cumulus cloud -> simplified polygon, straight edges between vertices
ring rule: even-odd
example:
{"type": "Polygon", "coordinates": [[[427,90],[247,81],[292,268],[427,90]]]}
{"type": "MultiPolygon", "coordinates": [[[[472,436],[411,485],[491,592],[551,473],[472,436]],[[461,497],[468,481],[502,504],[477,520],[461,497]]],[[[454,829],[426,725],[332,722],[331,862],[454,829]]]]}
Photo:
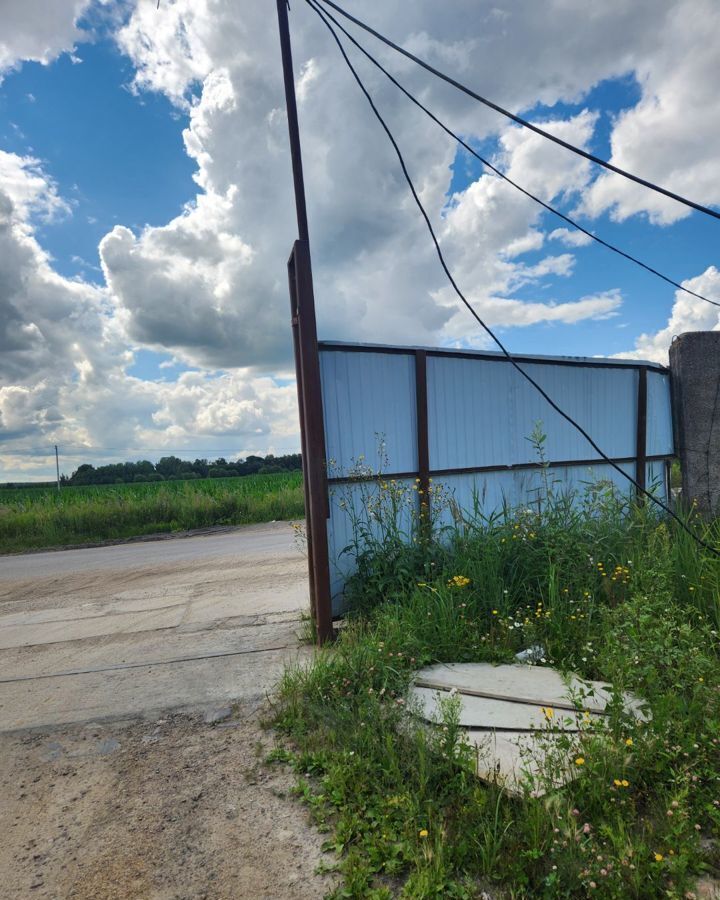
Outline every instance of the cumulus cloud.
{"type": "MultiPolygon", "coordinates": [[[[611,137],[612,163],[703,204],[720,205],[720,180],[717,176],[717,141],[720,101],[717,85],[720,80],[720,55],[713,37],[720,28],[720,6],[712,0],[693,0],[657,10],[657,17],[663,24],[669,39],[659,42],[653,53],[638,59],[635,73],[642,92],[640,102],[620,115],[614,125],[611,137]]],[[[635,214],[646,213],[652,223],[666,225],[690,215],[690,209],[612,173],[605,173],[595,181],[584,200],[582,210],[594,216],[609,210],[614,219],[621,221],[635,214]]]]}
{"type": "Polygon", "coordinates": [[[53,0],[49,3],[45,0],[3,0],[1,12],[2,18],[2,28],[0,32],[0,81],[3,74],[25,60],[31,60],[47,64],[64,51],[72,49],[75,43],[84,36],[77,24],[78,20],[90,5],[91,0],[53,0]]]}
{"type": "MultiPolygon", "coordinates": [[[[190,114],[184,145],[197,166],[198,195],[183,214],[167,225],[134,235],[117,228],[100,246],[104,269],[133,339],[164,348],[198,365],[230,367],[245,364],[269,368],[290,362],[284,265],[295,231],[276,22],[259,0],[246,3],[240,16],[231,0],[178,0],[157,12],[139,3],[117,40],[136,66],[135,89],[160,91],[190,114]],[[224,244],[237,248],[223,264],[217,263],[224,244]]],[[[426,343],[463,339],[461,321],[392,152],[323,27],[302,5],[291,14],[321,337],[426,343]]],[[[452,17],[429,0],[406,6],[365,2],[355,10],[388,34],[513,109],[578,100],[599,80],[635,72],[642,78],[661,47],[672,52],[665,27],[679,5],[675,0],[602,4],[587,21],[587,11],[557,0],[542,10],[529,0],[516,0],[499,15],[468,0],[455,4],[452,17]],[[575,38],[561,55],[554,51],[557,22],[575,38]]],[[[573,272],[573,253],[551,254],[527,264],[522,255],[542,251],[545,241],[537,206],[492,176],[482,175],[448,201],[447,192],[456,148],[376,71],[360,63],[361,71],[396,134],[457,278],[480,312],[500,325],[593,318],[598,310],[583,297],[572,303],[531,302],[525,315],[513,292],[552,276],[565,278],[573,272]]],[[[514,179],[549,202],[592,197],[594,172],[586,161],[503,120],[381,48],[377,50],[406,83],[462,133],[479,139],[494,133],[498,141],[497,163],[514,179]]],[[[589,146],[599,113],[587,108],[571,118],[549,117],[542,126],[574,144],[589,146]]],[[[590,240],[560,227],[549,236],[572,250],[590,240]]],[[[610,284],[596,295],[621,302],[610,284]]],[[[466,324],[465,340],[473,342],[472,328],[466,324]]]]}
{"type": "MultiPolygon", "coordinates": [[[[667,365],[669,348],[673,339],[683,333],[691,331],[720,331],[720,309],[689,295],[682,291],[675,291],[675,299],[667,325],[655,333],[643,333],[637,339],[633,350],[617,355],[622,358],[648,359],[667,365]]],[[[704,296],[713,297],[720,297],[720,271],[714,266],[710,266],[702,274],[682,282],[685,287],[704,296]]]]}
{"type": "MultiPolygon", "coordinates": [[[[94,461],[142,453],[143,447],[165,448],[174,453],[203,442],[210,457],[214,440],[221,436],[225,445],[232,441],[239,454],[276,447],[279,451],[296,449],[297,416],[294,384],[255,375],[244,369],[221,375],[206,371],[182,374],[174,383],[146,381],[127,374],[134,360],[121,313],[110,290],[60,276],[36,238],[34,220],[67,211],[54,183],[34,159],[5,153],[0,156],[0,439],[3,444],[1,480],[23,479],[48,471],[54,442],[61,446],[65,466],[73,468],[89,456],[94,461]]],[[[219,267],[240,248],[232,245],[217,249],[219,267]]]]}
{"type": "Polygon", "coordinates": [[[556,228],[548,235],[548,239],[553,240],[558,240],[566,246],[571,247],[575,247],[586,246],[592,243],[592,238],[583,232],[566,228],[556,228]]]}

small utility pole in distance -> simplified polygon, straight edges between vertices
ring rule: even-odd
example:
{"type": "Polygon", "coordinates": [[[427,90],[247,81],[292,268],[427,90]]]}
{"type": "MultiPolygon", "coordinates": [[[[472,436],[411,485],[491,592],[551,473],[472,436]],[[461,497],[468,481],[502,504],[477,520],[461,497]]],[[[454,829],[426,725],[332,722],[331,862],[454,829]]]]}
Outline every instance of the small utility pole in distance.
{"type": "Polygon", "coordinates": [[[57,488],[58,492],[60,492],[60,478],[59,465],[58,446],[54,445],[55,452],[56,466],[57,488]]]}
{"type": "Polygon", "coordinates": [[[306,520],[311,608],[319,642],[323,643],[333,637],[327,530],[329,507],[321,382],[308,228],[288,16],[287,0],[277,0],[277,8],[298,229],[298,239],[294,245],[288,266],[302,449],[303,473],[305,486],[306,520]]]}

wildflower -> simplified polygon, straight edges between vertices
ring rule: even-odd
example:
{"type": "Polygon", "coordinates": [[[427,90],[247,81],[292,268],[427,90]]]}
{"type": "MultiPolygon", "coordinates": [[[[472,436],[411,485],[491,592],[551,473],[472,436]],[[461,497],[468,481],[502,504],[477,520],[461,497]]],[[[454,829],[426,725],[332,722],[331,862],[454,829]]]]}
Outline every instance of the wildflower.
{"type": "Polygon", "coordinates": [[[583,826],[583,830],[582,828],[584,834],[588,834],[592,831],[592,826],[590,824],[586,822],[583,826]]]}
{"type": "Polygon", "coordinates": [[[664,858],[663,854],[655,852],[657,853],[654,854],[654,858],[656,862],[662,862],[664,858]]]}
{"type": "Polygon", "coordinates": [[[626,746],[631,747],[633,746],[633,739],[630,737],[625,740],[625,742],[626,746]]]}
{"type": "Polygon", "coordinates": [[[553,709],[549,707],[541,707],[541,709],[546,719],[546,720],[550,721],[553,717],[554,713],[553,709]]]}
{"type": "Polygon", "coordinates": [[[576,766],[580,766],[584,765],[585,761],[584,757],[580,756],[578,756],[575,760],[575,764],[576,766]]]}
{"type": "Polygon", "coordinates": [[[427,838],[428,836],[428,830],[423,828],[424,829],[419,830],[419,837],[423,838],[427,838]]]}
{"type": "Polygon", "coordinates": [[[613,783],[616,787],[620,787],[622,784],[621,780],[617,779],[614,779],[613,783]]]}
{"type": "Polygon", "coordinates": [[[629,787],[629,782],[625,779],[623,779],[621,783],[624,788],[625,786],[625,788],[629,787]]]}

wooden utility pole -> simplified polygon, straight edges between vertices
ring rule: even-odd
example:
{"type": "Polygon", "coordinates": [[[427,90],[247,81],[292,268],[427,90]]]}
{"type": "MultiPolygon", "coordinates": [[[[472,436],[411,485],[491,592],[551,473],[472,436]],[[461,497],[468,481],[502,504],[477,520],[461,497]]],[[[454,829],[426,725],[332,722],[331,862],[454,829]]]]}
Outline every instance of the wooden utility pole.
{"type": "Polygon", "coordinates": [[[56,466],[57,488],[58,492],[60,492],[60,478],[59,465],[58,446],[54,445],[55,452],[56,466]]]}
{"type": "Polygon", "coordinates": [[[299,408],[306,510],[306,520],[311,608],[319,642],[323,643],[333,636],[327,529],[329,509],[321,382],[308,225],[288,17],[287,0],[277,0],[277,7],[298,231],[288,265],[291,311],[299,408]]]}

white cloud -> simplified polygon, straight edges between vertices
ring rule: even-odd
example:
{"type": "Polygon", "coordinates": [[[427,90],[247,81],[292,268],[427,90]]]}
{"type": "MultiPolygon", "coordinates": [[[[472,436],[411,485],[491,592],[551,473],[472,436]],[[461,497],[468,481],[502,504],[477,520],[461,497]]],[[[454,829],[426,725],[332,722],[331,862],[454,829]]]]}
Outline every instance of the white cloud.
{"type": "MultiPolygon", "coordinates": [[[[699,203],[720,205],[720,180],[718,176],[718,122],[720,118],[720,54],[714,37],[720,29],[720,5],[714,0],[690,0],[662,10],[662,4],[655,14],[667,33],[667,40],[659,41],[653,52],[639,60],[635,72],[642,91],[640,102],[619,116],[611,131],[612,163],[699,203]]],[[[690,214],[690,209],[612,173],[605,173],[596,180],[584,201],[583,210],[594,217],[608,210],[614,219],[621,221],[637,213],[645,212],[653,223],[667,225],[690,214]]]]}
{"type": "MultiPolygon", "coordinates": [[[[133,362],[121,313],[108,290],[58,275],[37,240],[32,219],[63,207],[55,186],[35,160],[6,154],[0,156],[0,439],[3,445],[0,482],[48,474],[53,443],[59,443],[67,471],[86,459],[82,447],[118,448],[112,452],[95,451],[91,459],[125,457],[148,447],[167,447],[170,453],[196,447],[201,439],[209,457],[221,437],[223,446],[234,443],[238,453],[296,450],[297,419],[294,385],[263,378],[243,369],[218,376],[210,372],[184,373],[173,383],[144,381],[126,374],[133,362]]],[[[217,247],[219,269],[242,249],[232,243],[217,247]]]]}
{"type": "Polygon", "coordinates": [[[47,64],[64,51],[72,49],[75,43],[83,37],[83,33],[76,24],[83,12],[90,6],[92,0],[3,0],[0,12],[2,27],[0,31],[0,81],[3,74],[24,60],[32,60],[47,64]]]}
{"type": "MultiPolygon", "coordinates": [[[[622,358],[648,359],[667,365],[669,348],[673,339],[683,333],[691,331],[720,331],[720,309],[714,305],[704,302],[681,291],[675,291],[675,299],[667,325],[655,333],[643,333],[636,340],[634,350],[616,355],[622,358]]],[[[715,298],[720,297],[720,271],[714,266],[710,266],[702,274],[682,282],[684,286],[704,296],[715,298]]]]}
{"type": "Polygon", "coordinates": [[[592,243],[592,238],[583,232],[566,228],[557,228],[548,234],[548,239],[553,240],[558,240],[566,246],[571,247],[575,247],[586,246],[592,243]]]}

